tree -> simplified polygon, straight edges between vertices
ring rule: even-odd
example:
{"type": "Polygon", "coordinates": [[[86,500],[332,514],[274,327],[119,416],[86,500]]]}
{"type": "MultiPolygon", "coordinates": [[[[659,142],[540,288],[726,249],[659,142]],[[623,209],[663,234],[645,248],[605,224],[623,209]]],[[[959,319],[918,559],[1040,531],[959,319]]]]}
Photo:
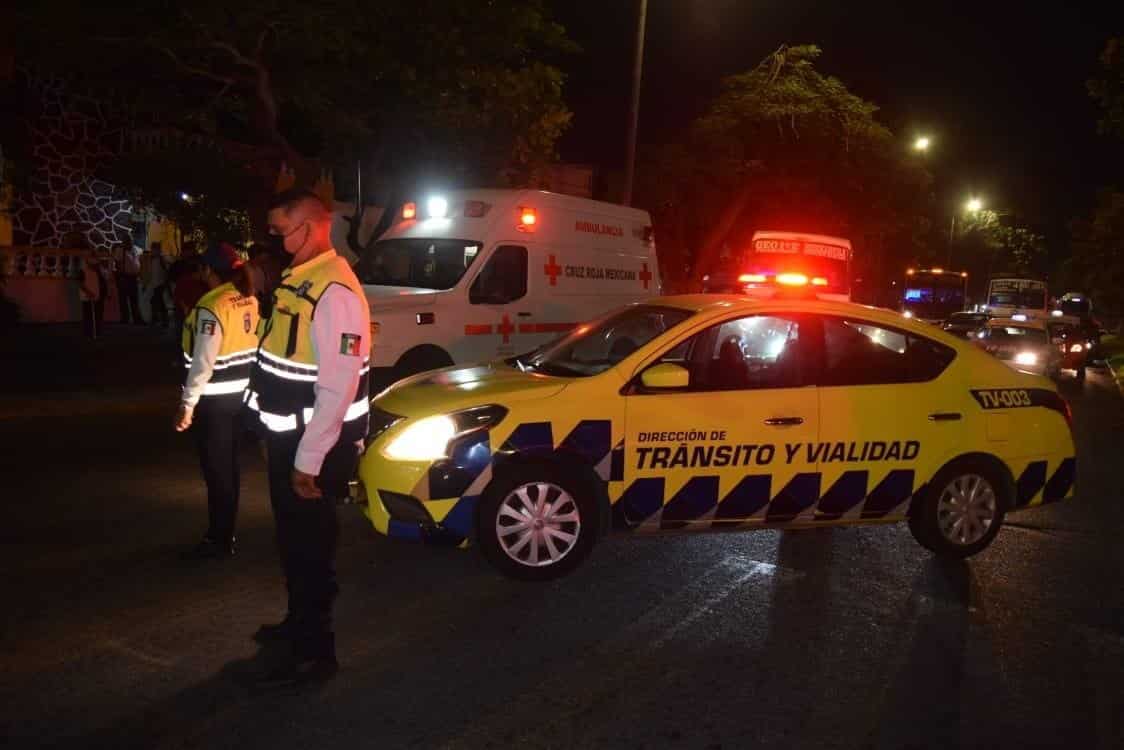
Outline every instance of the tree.
{"type": "Polygon", "coordinates": [[[1106,188],[1100,193],[1092,218],[1074,221],[1071,226],[1072,246],[1072,256],[1069,269],[1072,281],[1083,291],[1092,295],[1101,311],[1117,317],[1124,313],[1124,192],[1106,188]]]}
{"type": "Polygon", "coordinates": [[[284,163],[296,170],[299,184],[312,184],[324,164],[351,164],[363,157],[371,168],[400,181],[415,173],[439,173],[450,179],[473,177],[527,181],[538,166],[552,158],[554,141],[570,121],[561,97],[562,74],[548,60],[572,48],[562,28],[550,19],[541,0],[416,0],[406,3],[384,0],[356,3],[322,0],[313,6],[296,0],[244,3],[201,0],[187,4],[164,0],[144,0],[120,12],[79,0],[46,0],[22,11],[21,61],[120,97],[133,119],[212,138],[224,158],[256,186],[248,206],[259,215],[284,163]]]}
{"type": "MultiPolygon", "coordinates": [[[[744,247],[753,228],[781,228],[844,235],[863,248],[856,274],[886,274],[886,253],[906,258],[924,227],[930,180],[928,173],[899,147],[889,130],[876,119],[877,106],[851,93],[841,81],[816,71],[815,64],[821,53],[816,45],[782,47],[750,71],[725,79],[721,93],[680,142],[655,149],[641,165],[641,196],[655,211],[662,255],[673,244],[668,256],[687,268],[683,286],[697,289],[703,275],[715,266],[725,247],[744,247]]],[[[662,268],[672,282],[683,277],[684,268],[662,268]]]]}
{"type": "Polygon", "coordinates": [[[1087,82],[1087,88],[1091,97],[1100,105],[1103,111],[1099,124],[1099,132],[1124,137],[1124,38],[1116,37],[1108,39],[1100,57],[1101,70],[1097,76],[1087,82]]]}

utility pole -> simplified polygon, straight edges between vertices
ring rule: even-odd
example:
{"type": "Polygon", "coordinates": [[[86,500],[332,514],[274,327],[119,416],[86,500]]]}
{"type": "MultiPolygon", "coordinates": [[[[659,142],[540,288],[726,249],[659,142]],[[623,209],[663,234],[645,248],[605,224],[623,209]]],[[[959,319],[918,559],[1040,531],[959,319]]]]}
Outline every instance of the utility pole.
{"type": "Polygon", "coordinates": [[[647,0],[639,0],[639,6],[636,30],[635,53],[632,77],[632,91],[629,114],[628,134],[626,148],[625,180],[622,201],[626,205],[632,205],[639,109],[646,21],[647,0]]]}
{"type": "Polygon", "coordinates": [[[946,262],[946,268],[951,268],[952,246],[953,246],[956,220],[956,215],[954,211],[952,218],[950,228],[948,247],[946,262]]]}

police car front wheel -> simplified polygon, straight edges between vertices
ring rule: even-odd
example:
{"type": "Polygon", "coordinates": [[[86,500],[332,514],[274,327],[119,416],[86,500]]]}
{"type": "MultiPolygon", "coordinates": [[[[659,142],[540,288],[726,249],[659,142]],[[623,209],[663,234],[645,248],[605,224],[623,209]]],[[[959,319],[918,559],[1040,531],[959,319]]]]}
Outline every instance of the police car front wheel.
{"type": "Polygon", "coordinates": [[[477,531],[482,552],[493,565],[509,576],[527,580],[543,580],[563,575],[577,566],[591,550],[596,534],[596,507],[582,485],[549,466],[515,467],[492,483],[481,500],[477,531]]]}
{"type": "Polygon", "coordinates": [[[1002,523],[1007,502],[1003,484],[992,467],[981,461],[965,460],[950,465],[941,470],[931,483],[922,501],[910,516],[909,523],[913,535],[921,545],[942,556],[965,558],[975,554],[989,545],[996,535],[1002,523]]]}

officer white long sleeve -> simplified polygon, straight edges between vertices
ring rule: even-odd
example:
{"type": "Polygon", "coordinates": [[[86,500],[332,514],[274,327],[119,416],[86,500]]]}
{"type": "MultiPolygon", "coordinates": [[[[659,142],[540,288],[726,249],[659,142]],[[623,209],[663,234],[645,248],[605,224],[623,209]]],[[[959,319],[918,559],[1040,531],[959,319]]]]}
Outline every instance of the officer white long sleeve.
{"type": "Polygon", "coordinates": [[[318,476],[325,456],[339,438],[344,417],[355,398],[355,392],[370,351],[369,316],[365,301],[343,285],[332,285],[326,289],[317,304],[312,324],[312,344],[318,367],[314,408],[299,444],[294,463],[296,470],[318,476]]]}
{"type": "Polygon", "coordinates": [[[223,333],[220,323],[210,311],[200,307],[197,314],[194,336],[194,346],[192,357],[182,393],[182,404],[194,408],[212,376],[217,356],[221,348],[223,333]]]}

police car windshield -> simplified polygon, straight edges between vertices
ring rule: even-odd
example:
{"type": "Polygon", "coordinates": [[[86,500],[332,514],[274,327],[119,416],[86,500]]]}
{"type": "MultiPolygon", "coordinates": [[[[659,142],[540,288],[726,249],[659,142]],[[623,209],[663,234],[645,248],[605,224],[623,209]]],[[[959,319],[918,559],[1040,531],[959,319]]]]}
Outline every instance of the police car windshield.
{"type": "Polygon", "coordinates": [[[554,342],[513,363],[536,372],[567,377],[586,377],[602,373],[661,334],[690,317],[694,312],[677,308],[648,305],[638,305],[617,310],[600,319],[580,326],[554,342]]]}
{"type": "Polygon", "coordinates": [[[480,242],[470,240],[452,239],[397,238],[379,241],[365,251],[356,267],[357,276],[363,284],[407,287],[434,290],[447,290],[456,285],[483,248],[480,242]]]}

